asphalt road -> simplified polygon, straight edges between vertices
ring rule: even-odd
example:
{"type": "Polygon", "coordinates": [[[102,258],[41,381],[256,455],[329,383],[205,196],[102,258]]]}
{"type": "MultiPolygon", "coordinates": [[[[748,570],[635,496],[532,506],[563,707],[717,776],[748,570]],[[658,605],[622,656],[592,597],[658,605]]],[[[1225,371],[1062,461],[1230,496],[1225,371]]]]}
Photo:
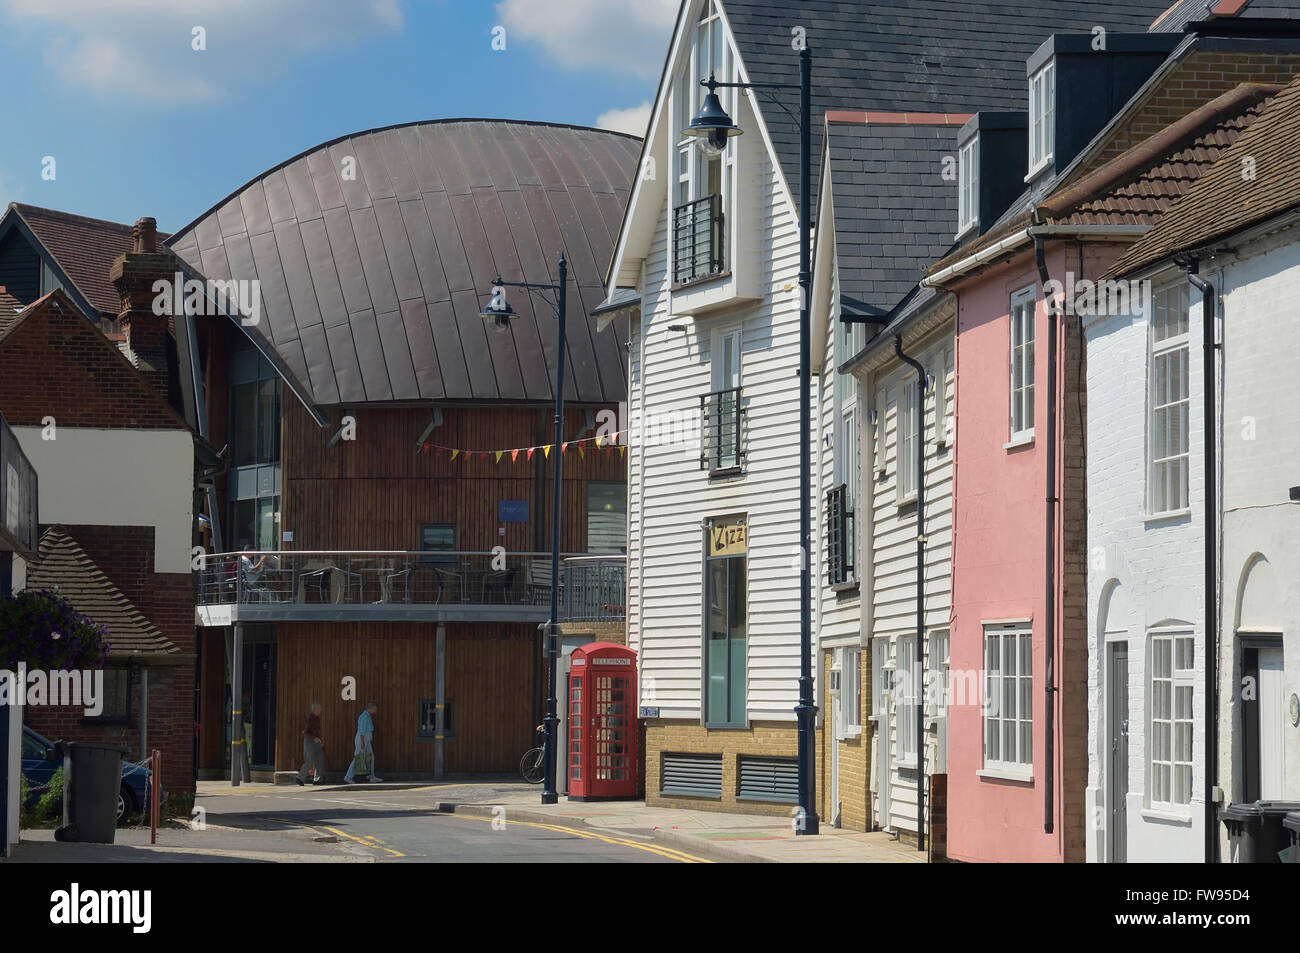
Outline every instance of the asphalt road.
{"type": "Polygon", "coordinates": [[[438,812],[441,802],[491,801],[494,793],[518,789],[515,785],[476,784],[472,785],[440,785],[404,790],[367,789],[363,786],[248,788],[217,796],[200,796],[195,805],[204,809],[213,841],[220,841],[222,830],[294,832],[316,845],[329,844],[334,850],[380,862],[639,863],[687,863],[693,858],[648,839],[511,819],[508,813],[492,818],[438,812]]]}

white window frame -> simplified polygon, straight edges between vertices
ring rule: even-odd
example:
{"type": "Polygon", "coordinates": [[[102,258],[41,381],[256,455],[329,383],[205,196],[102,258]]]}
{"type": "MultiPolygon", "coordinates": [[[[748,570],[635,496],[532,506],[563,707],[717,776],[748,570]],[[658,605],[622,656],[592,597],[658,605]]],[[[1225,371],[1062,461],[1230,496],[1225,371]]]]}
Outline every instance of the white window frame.
{"type": "Polygon", "coordinates": [[[1149,324],[1147,478],[1147,510],[1149,516],[1162,516],[1189,511],[1191,394],[1190,377],[1190,296],[1185,283],[1177,282],[1155,291],[1151,297],[1151,312],[1149,324]],[[1171,447],[1167,442],[1170,418],[1175,419],[1182,436],[1178,447],[1171,447]],[[1177,366],[1181,377],[1181,397],[1171,389],[1169,369],[1177,366]],[[1176,475],[1179,485],[1177,494],[1171,489],[1170,474],[1176,475]]]}
{"type": "Polygon", "coordinates": [[[934,442],[936,448],[942,448],[948,445],[950,438],[948,431],[949,414],[947,378],[949,363],[949,348],[945,345],[939,349],[935,357],[936,371],[933,378],[935,413],[934,442]]]}
{"type": "Polygon", "coordinates": [[[959,184],[959,213],[957,235],[958,239],[976,225],[979,218],[979,135],[960,148],[958,176],[959,184]]]}
{"type": "MultiPolygon", "coordinates": [[[[845,582],[858,580],[857,544],[860,506],[861,448],[858,426],[858,412],[859,392],[857,378],[852,374],[841,374],[832,368],[833,384],[833,398],[836,426],[833,451],[834,486],[843,485],[847,487],[846,509],[855,513],[854,519],[849,522],[851,538],[845,541],[846,551],[854,569],[845,582]]],[[[834,358],[836,368],[854,355],[861,344],[859,330],[862,325],[839,322],[835,320],[834,358]]]]}
{"type": "Polygon", "coordinates": [[[1035,382],[1034,378],[1036,303],[1036,290],[1031,286],[1014,293],[1011,297],[1009,312],[1009,444],[1013,445],[1030,441],[1034,435],[1034,400],[1035,382]]]}
{"type": "Polygon", "coordinates": [[[742,387],[743,359],[743,324],[730,327],[716,329],[713,333],[713,351],[711,357],[711,388],[714,392],[742,387]],[[726,361],[728,343],[732,344],[731,354],[732,358],[731,362],[726,361]]]}
{"type": "Polygon", "coordinates": [[[919,384],[914,375],[909,374],[898,382],[897,388],[898,396],[895,418],[896,494],[898,505],[906,505],[916,501],[918,477],[916,459],[917,419],[923,408],[923,398],[919,394],[919,384]]]}
{"type": "Polygon", "coordinates": [[[983,708],[984,769],[990,773],[1028,777],[1032,775],[1033,757],[1033,673],[1032,628],[1026,625],[1013,624],[1009,625],[986,625],[984,631],[984,659],[985,693],[983,708]],[[1013,681],[1011,698],[1012,704],[1008,706],[1005,690],[1008,679],[1013,681]],[[1013,751],[1008,750],[1008,740],[1012,742],[1013,751]],[[1007,733],[1009,721],[1011,729],[1010,738],[1007,733]]]}
{"type": "MultiPolygon", "coordinates": [[[[736,82],[736,58],[722,21],[720,0],[705,0],[700,17],[695,24],[683,53],[684,63],[673,86],[673,111],[677,139],[673,153],[673,181],[677,183],[677,191],[670,196],[670,224],[672,208],[709,196],[708,157],[703,155],[697,139],[680,135],[700,108],[707,91],[698,84],[713,72],[719,82],[736,82]],[[701,46],[701,34],[709,30],[710,41],[701,46]],[[712,61],[720,51],[722,60],[721,69],[712,61]]],[[[732,211],[735,207],[736,161],[738,147],[728,146],[719,159],[721,163],[719,188],[723,217],[723,272],[731,270],[731,253],[732,211]]],[[[715,91],[728,115],[737,118],[737,89],[721,88],[715,91]]],[[[675,255],[675,244],[670,241],[670,247],[675,255]]]]}
{"type": "Polygon", "coordinates": [[[839,721],[836,727],[838,738],[843,739],[853,738],[861,735],[862,721],[861,647],[843,647],[837,650],[838,656],[836,660],[840,677],[839,700],[839,721]]]}
{"type": "Polygon", "coordinates": [[[926,686],[926,702],[927,724],[935,727],[936,750],[933,760],[933,773],[947,773],[947,723],[950,653],[950,630],[945,628],[932,631],[927,638],[927,672],[932,682],[926,686]]]}
{"type": "Polygon", "coordinates": [[[1029,78],[1029,179],[1051,163],[1054,153],[1055,68],[1054,60],[1047,63],[1029,78]]]}
{"type": "Polygon", "coordinates": [[[1147,760],[1147,806],[1153,809],[1182,814],[1190,813],[1193,784],[1195,696],[1195,639],[1193,631],[1186,627],[1162,627],[1148,632],[1148,656],[1147,699],[1148,721],[1146,740],[1147,760]],[[1185,739],[1184,757],[1179,757],[1179,739],[1185,739]],[[1186,789],[1179,791],[1181,777],[1186,789]],[[1180,715],[1180,699],[1185,701],[1180,715]]]}
{"type": "Polygon", "coordinates": [[[916,642],[915,635],[899,636],[895,639],[896,665],[895,705],[896,765],[901,768],[915,768],[917,764],[918,739],[916,729],[917,705],[922,703],[924,699],[917,699],[915,690],[916,642]]]}

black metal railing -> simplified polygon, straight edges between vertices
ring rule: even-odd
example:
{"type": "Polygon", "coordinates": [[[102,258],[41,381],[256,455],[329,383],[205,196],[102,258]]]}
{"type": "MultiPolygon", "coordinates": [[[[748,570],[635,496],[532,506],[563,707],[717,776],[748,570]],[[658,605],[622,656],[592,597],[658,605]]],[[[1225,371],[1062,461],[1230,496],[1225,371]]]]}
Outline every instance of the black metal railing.
{"type": "MultiPolygon", "coordinates": [[[[503,554],[499,552],[429,551],[249,551],[205,556],[199,572],[198,604],[371,605],[375,604],[549,606],[551,581],[551,554],[536,552],[503,554]]],[[[562,565],[560,579],[562,600],[566,578],[562,565]]]]}
{"type": "Polygon", "coordinates": [[[674,284],[683,284],[723,272],[724,219],[720,195],[710,195],[675,208],[673,232],[674,252],[674,284]]]}
{"type": "Polygon", "coordinates": [[[22,450],[20,445],[5,419],[0,414],[0,536],[7,544],[4,548],[14,548],[27,555],[34,555],[38,548],[38,484],[36,471],[22,450]]]}
{"type": "Polygon", "coordinates": [[[563,568],[561,621],[594,621],[605,622],[625,620],[626,591],[626,555],[603,556],[572,557],[566,560],[563,568]]]}
{"type": "Polygon", "coordinates": [[[847,485],[842,484],[828,491],[826,496],[827,538],[827,562],[828,584],[832,586],[842,585],[855,579],[854,553],[854,513],[850,506],[847,485]]]}
{"type": "Polygon", "coordinates": [[[742,433],[743,411],[740,388],[734,388],[701,395],[701,469],[715,471],[736,469],[741,466],[744,456],[742,433]]]}

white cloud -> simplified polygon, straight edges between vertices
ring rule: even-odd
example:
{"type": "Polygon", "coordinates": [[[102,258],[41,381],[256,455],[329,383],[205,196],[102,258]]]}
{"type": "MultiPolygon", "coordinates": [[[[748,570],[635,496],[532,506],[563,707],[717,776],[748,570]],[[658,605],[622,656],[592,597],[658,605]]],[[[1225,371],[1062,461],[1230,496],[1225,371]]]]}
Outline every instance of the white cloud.
{"type": "Polygon", "coordinates": [[[234,87],[265,78],[282,68],[286,61],[313,49],[350,44],[371,33],[403,29],[402,0],[350,0],[346,4],[313,0],[190,0],[182,5],[173,0],[0,0],[0,22],[27,33],[46,50],[46,61],[63,81],[105,97],[123,96],[146,101],[181,104],[213,99],[234,87]],[[204,27],[206,50],[192,49],[194,27],[204,27]]]}
{"type": "Polygon", "coordinates": [[[643,101],[639,106],[622,109],[612,109],[602,113],[597,118],[595,125],[599,128],[628,133],[641,137],[645,137],[649,123],[652,106],[649,101],[643,101]]]}
{"type": "Polygon", "coordinates": [[[538,43],[559,63],[571,69],[597,68],[647,79],[657,79],[662,69],[664,56],[680,4],[677,0],[504,0],[496,4],[496,14],[507,31],[507,44],[521,41],[538,43]]]}

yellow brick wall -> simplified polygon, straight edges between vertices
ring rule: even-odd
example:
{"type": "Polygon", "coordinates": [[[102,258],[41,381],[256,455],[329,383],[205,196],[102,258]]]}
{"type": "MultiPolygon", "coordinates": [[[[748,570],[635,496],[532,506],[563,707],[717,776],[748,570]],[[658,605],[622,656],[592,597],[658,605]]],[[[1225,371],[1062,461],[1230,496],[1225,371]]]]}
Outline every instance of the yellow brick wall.
{"type": "MultiPolygon", "coordinates": [[[[838,761],[839,801],[842,828],[859,831],[870,830],[870,796],[868,780],[872,726],[867,720],[870,697],[870,653],[864,649],[860,654],[860,700],[859,723],[863,726],[861,734],[854,738],[839,741],[838,761]]],[[[825,714],[827,722],[819,732],[818,750],[819,764],[819,810],[823,823],[830,825],[835,818],[835,805],[830,803],[830,741],[834,737],[828,722],[831,715],[828,698],[825,714]]],[[[822,669],[829,685],[829,672],[833,664],[833,652],[827,651],[823,653],[822,669]]]]}
{"type": "Polygon", "coordinates": [[[710,729],[688,720],[649,719],[646,723],[646,801],[648,805],[703,810],[771,815],[791,817],[792,805],[736,800],[739,757],[743,755],[797,757],[796,722],[755,722],[747,729],[710,729]],[[722,796],[720,800],[677,796],[664,797],[659,794],[662,755],[666,753],[722,753],[722,796]]]}

